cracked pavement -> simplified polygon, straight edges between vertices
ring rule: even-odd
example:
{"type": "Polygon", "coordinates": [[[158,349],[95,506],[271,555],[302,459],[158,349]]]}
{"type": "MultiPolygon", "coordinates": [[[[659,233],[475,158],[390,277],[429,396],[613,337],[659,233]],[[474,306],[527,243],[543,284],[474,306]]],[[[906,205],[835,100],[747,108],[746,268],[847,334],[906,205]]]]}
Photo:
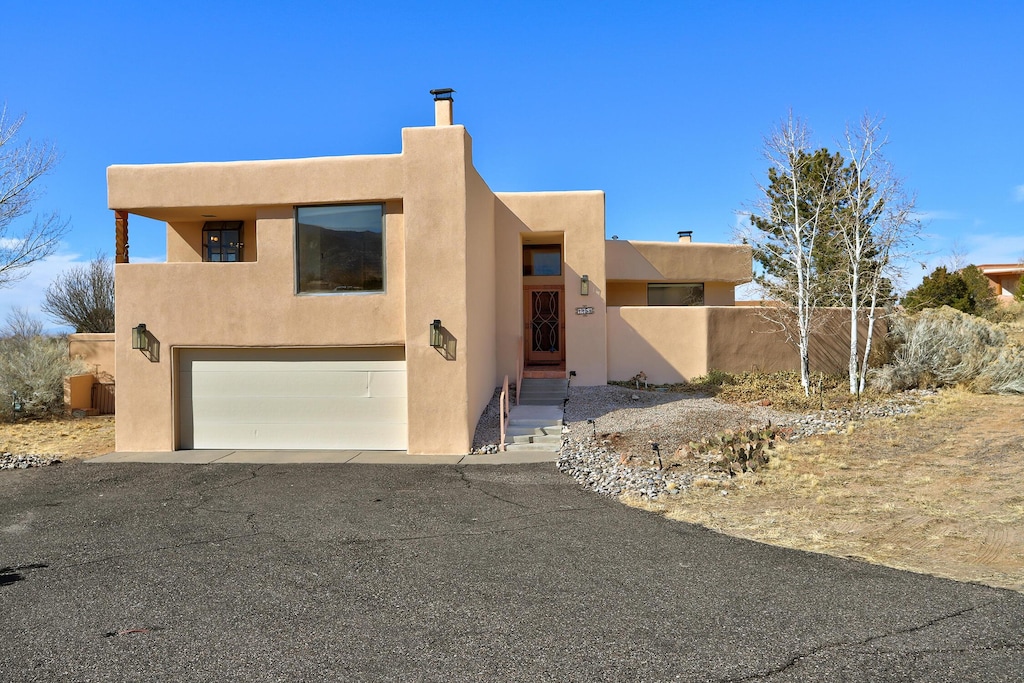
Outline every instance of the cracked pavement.
{"type": "Polygon", "coordinates": [[[551,680],[556,681],[1018,681],[1024,668],[1024,595],[739,540],[620,505],[616,501],[583,491],[549,464],[508,466],[382,465],[184,465],[74,464],[0,473],[0,680],[45,681],[551,680]]]}

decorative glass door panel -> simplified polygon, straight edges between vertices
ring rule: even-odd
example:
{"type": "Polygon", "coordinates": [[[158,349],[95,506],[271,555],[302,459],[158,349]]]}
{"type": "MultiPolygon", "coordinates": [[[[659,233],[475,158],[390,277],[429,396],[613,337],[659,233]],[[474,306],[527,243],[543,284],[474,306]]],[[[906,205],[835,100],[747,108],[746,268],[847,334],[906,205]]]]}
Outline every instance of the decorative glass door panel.
{"type": "Polygon", "coordinates": [[[524,309],[526,319],[524,334],[526,350],[526,363],[532,365],[558,365],[564,360],[563,287],[545,287],[527,288],[525,292],[524,309]]]}

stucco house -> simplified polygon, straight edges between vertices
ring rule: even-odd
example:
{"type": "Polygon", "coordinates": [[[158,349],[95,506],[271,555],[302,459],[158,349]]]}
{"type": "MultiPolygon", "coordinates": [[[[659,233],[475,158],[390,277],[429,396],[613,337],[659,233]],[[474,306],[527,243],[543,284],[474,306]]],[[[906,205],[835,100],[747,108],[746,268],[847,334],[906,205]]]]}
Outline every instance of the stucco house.
{"type": "Polygon", "coordinates": [[[1024,264],[1020,263],[1013,264],[985,264],[977,266],[989,280],[989,286],[1000,301],[1012,301],[1020,285],[1022,275],[1024,275],[1024,264]]]}
{"type": "Polygon", "coordinates": [[[569,377],[574,386],[603,384],[644,371],[655,382],[679,381],[716,367],[764,364],[744,350],[736,329],[735,287],[751,278],[751,251],[747,246],[694,243],[687,232],[663,243],[605,239],[605,197],[601,191],[506,193],[493,191],[473,166],[472,141],[464,126],[453,125],[450,92],[436,92],[434,126],[403,129],[400,154],[217,163],[118,165],[108,167],[108,201],[116,222],[116,284],[117,450],[136,451],[217,448],[406,450],[410,455],[468,453],[478,418],[505,376],[569,377]],[[166,223],[167,263],[129,263],[128,238],[132,214],[166,223]]]}

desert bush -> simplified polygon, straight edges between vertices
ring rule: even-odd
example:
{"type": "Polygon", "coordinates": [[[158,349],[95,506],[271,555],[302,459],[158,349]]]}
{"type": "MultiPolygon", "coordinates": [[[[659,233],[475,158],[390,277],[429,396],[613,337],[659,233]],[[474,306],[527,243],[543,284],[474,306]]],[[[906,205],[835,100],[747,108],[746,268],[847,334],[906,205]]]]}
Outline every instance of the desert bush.
{"type": "Polygon", "coordinates": [[[891,332],[898,345],[892,362],[872,372],[872,384],[883,391],[894,391],[927,386],[937,387],[964,384],[976,391],[987,393],[1024,393],[1024,352],[1014,344],[1008,344],[1005,332],[994,324],[981,318],[965,314],[948,307],[926,309],[915,315],[898,317],[893,322],[891,332]]]}
{"type": "Polygon", "coordinates": [[[81,362],[69,360],[67,339],[63,337],[46,336],[40,333],[41,327],[20,311],[16,311],[7,319],[7,326],[0,333],[0,420],[8,421],[14,418],[13,403],[16,394],[23,405],[22,417],[42,417],[62,414],[64,410],[64,377],[84,371],[81,362]]]}

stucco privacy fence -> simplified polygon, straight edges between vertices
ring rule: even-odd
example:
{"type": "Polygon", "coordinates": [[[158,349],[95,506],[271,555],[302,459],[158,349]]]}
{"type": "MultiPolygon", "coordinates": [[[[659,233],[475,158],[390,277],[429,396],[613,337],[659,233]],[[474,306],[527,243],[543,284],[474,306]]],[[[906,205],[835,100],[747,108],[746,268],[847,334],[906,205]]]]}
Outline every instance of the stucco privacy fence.
{"type": "MultiPolygon", "coordinates": [[[[715,369],[735,373],[751,371],[775,372],[799,369],[799,355],[796,347],[765,314],[769,310],[758,306],[648,307],[608,307],[609,379],[626,380],[642,370],[653,384],[684,383],[715,369]]],[[[819,309],[815,314],[816,325],[811,337],[810,366],[812,371],[838,375],[847,371],[849,357],[849,310],[840,308],[819,309]]],[[[886,335],[885,320],[878,319],[874,331],[875,345],[886,335]]],[[[861,324],[858,345],[862,354],[866,338],[866,326],[861,324]]]]}
{"type": "Polygon", "coordinates": [[[66,409],[73,414],[95,415],[100,414],[115,414],[114,388],[115,380],[115,335],[111,333],[77,333],[69,335],[69,357],[84,363],[90,372],[66,378],[64,390],[66,409]]]}

